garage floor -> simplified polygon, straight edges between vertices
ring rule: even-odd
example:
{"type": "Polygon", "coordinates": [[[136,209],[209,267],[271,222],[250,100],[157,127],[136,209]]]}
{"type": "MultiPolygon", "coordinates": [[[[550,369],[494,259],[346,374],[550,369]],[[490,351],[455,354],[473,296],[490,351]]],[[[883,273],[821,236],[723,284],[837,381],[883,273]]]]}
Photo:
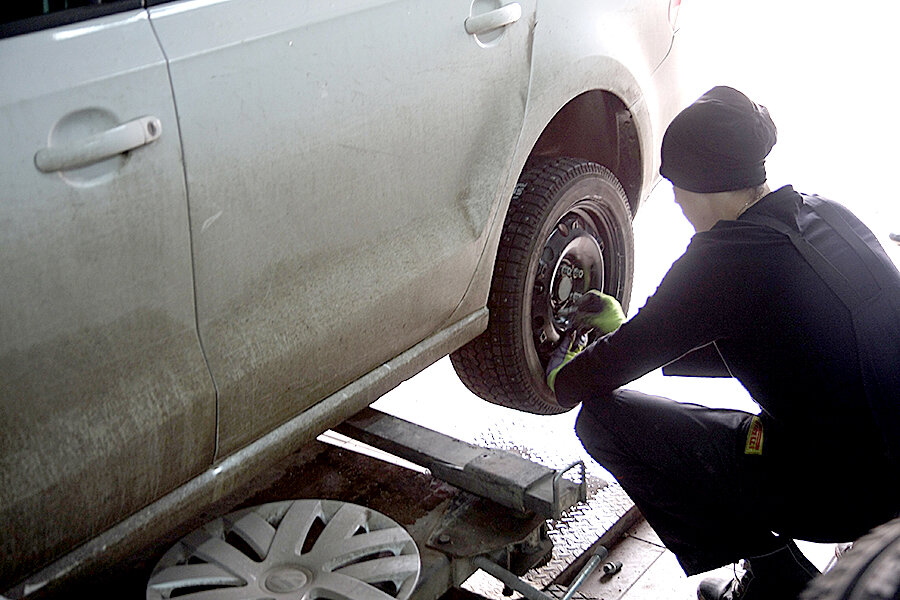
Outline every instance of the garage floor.
{"type": "MultiPolygon", "coordinates": [[[[588,477],[612,478],[583,452],[573,431],[574,413],[552,417],[528,415],[493,406],[469,397],[453,386],[460,386],[447,362],[443,361],[431,368],[426,387],[420,388],[414,379],[406,383],[408,393],[422,398],[435,388],[453,396],[453,400],[439,406],[426,402],[412,403],[402,399],[396,403],[387,398],[375,405],[388,412],[398,412],[403,417],[467,441],[514,451],[540,463],[557,468],[574,459],[584,458],[588,464],[588,477]]],[[[618,574],[604,579],[597,572],[587,580],[574,600],[691,600],[696,598],[696,589],[702,579],[713,576],[731,579],[734,575],[734,567],[725,567],[713,572],[686,578],[673,554],[667,550],[649,525],[640,519],[610,551],[609,561],[620,561],[624,565],[618,574]]],[[[609,520],[624,514],[627,505],[597,518],[591,512],[603,513],[602,508],[589,504],[584,513],[574,516],[575,526],[561,529],[555,543],[554,556],[567,564],[589,548],[611,525],[609,520]]],[[[477,573],[464,585],[465,589],[490,600],[503,600],[502,585],[483,573],[477,573]]],[[[822,570],[834,554],[834,546],[797,542],[807,557],[822,570]]],[[[539,589],[550,581],[540,573],[530,574],[526,578],[539,589]]],[[[730,396],[725,388],[713,388],[709,394],[722,403],[730,396]]],[[[608,499],[595,498],[600,506],[608,499]]],[[[552,574],[558,574],[564,567],[558,566],[552,574]]],[[[623,500],[615,495],[617,504],[623,504],[623,500]]],[[[513,600],[522,597],[514,593],[513,600]]],[[[631,504],[625,495],[624,503],[631,504]]]]}
{"type": "MultiPolygon", "coordinates": [[[[582,597],[594,600],[690,600],[695,599],[697,586],[706,577],[734,578],[735,567],[724,567],[712,572],[690,577],[685,576],[673,554],[664,547],[650,526],[644,521],[635,526],[617,546],[612,549],[608,560],[623,562],[622,571],[613,577],[601,578],[599,573],[589,578],[581,588],[582,597]]],[[[823,570],[833,555],[834,547],[830,545],[798,543],[809,559],[823,570]]]]}
{"type": "MultiPolygon", "coordinates": [[[[696,590],[699,580],[709,575],[687,578],[680,568],[674,555],[665,548],[650,526],[645,522],[640,522],[611,552],[608,560],[622,562],[622,570],[612,577],[601,577],[599,573],[591,577],[581,588],[582,595],[586,598],[608,600],[643,600],[653,598],[658,599],[687,600],[696,597],[696,590]]],[[[733,569],[729,567],[718,570],[714,575],[730,579],[733,575],[733,569]]]]}

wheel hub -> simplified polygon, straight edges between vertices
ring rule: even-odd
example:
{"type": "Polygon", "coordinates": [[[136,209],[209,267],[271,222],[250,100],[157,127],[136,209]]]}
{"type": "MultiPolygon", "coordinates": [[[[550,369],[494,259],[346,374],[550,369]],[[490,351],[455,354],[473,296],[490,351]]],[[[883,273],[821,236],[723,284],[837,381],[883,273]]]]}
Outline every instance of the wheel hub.
{"type": "MultiPolygon", "coordinates": [[[[574,285],[573,278],[569,275],[564,275],[559,278],[557,283],[555,297],[556,302],[565,302],[569,297],[572,291],[574,285]]],[[[568,270],[571,274],[571,269],[568,270]]]]}
{"type": "Polygon", "coordinates": [[[560,306],[570,304],[570,300],[574,301],[573,294],[577,288],[582,288],[585,271],[576,264],[572,264],[568,255],[564,254],[562,262],[554,278],[554,293],[552,300],[556,305],[560,306]]]}
{"type": "Polygon", "coordinates": [[[532,299],[532,322],[535,345],[542,360],[546,360],[550,352],[568,326],[574,304],[581,295],[590,289],[603,289],[604,258],[599,236],[580,214],[573,212],[564,216],[548,237],[538,265],[532,299]]]}

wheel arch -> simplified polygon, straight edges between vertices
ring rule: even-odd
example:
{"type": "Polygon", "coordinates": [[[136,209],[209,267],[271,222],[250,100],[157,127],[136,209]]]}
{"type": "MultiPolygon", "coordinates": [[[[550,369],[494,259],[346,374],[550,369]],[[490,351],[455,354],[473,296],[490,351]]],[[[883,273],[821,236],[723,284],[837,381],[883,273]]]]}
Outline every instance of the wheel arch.
{"type": "Polygon", "coordinates": [[[666,21],[664,29],[654,26],[649,38],[643,34],[637,39],[624,39],[620,33],[635,24],[621,21],[626,15],[584,0],[576,0],[578,10],[539,11],[538,25],[534,29],[530,85],[524,101],[525,111],[516,151],[494,204],[479,264],[466,293],[447,323],[452,322],[486,305],[500,236],[510,200],[523,173],[534,164],[565,157],[591,161],[608,168],[624,187],[631,213],[635,215],[655,178],[658,159],[655,152],[660,136],[656,105],[662,96],[655,90],[652,73],[671,44],[671,31],[666,21]],[[599,35],[589,24],[600,24],[611,36],[599,35]],[[573,18],[580,10],[584,18],[573,18]],[[568,43],[577,38],[581,43],[568,43]]]}
{"type": "Polygon", "coordinates": [[[622,100],[612,92],[601,90],[590,90],[580,94],[564,105],[547,124],[533,146],[526,162],[526,166],[539,161],[547,161],[564,157],[577,158],[601,164],[614,173],[626,191],[632,214],[636,211],[640,201],[643,179],[642,168],[644,163],[635,119],[622,100]]]}
{"type": "Polygon", "coordinates": [[[658,149],[664,128],[681,106],[682,92],[671,75],[671,67],[660,69],[670,58],[674,37],[666,10],[630,10],[631,0],[611,5],[581,0],[563,3],[558,0],[551,0],[539,6],[533,32],[531,79],[527,95],[524,99],[525,113],[517,149],[495,203],[479,263],[467,291],[447,323],[451,323],[487,305],[502,228],[514,192],[523,173],[535,163],[565,157],[587,160],[607,167],[624,188],[631,213],[635,215],[641,203],[657,180],[659,159],[658,149]]]}
{"type": "MultiPolygon", "coordinates": [[[[604,166],[612,172],[623,186],[631,212],[634,217],[645,192],[646,177],[653,160],[644,150],[652,131],[645,105],[641,100],[626,104],[627,95],[603,88],[575,88],[545,88],[543,92],[552,90],[552,94],[538,93],[530,95],[525,122],[518,149],[494,212],[481,258],[465,295],[445,324],[450,324],[487,304],[502,228],[512,195],[522,174],[533,165],[563,157],[587,160],[604,166]]],[[[604,64],[600,71],[620,72],[620,83],[634,83],[632,79],[619,71],[615,65],[604,64]]],[[[625,85],[623,92],[637,90],[633,86],[625,85]]]]}

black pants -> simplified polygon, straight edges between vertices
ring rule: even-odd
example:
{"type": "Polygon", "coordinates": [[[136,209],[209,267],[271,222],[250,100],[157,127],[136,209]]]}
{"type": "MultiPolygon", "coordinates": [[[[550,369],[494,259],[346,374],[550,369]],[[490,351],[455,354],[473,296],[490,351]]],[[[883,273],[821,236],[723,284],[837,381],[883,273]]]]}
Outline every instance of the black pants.
{"type": "Polygon", "coordinates": [[[612,473],[669,549],[675,553],[688,576],[775,550],[793,538],[819,542],[851,541],[895,515],[898,510],[896,472],[868,455],[857,456],[837,440],[822,440],[821,436],[783,432],[776,423],[763,417],[761,453],[753,453],[757,446],[747,444],[754,415],[740,411],[708,408],[626,390],[618,390],[609,396],[584,403],[576,424],[576,432],[590,456],[612,473]]]}

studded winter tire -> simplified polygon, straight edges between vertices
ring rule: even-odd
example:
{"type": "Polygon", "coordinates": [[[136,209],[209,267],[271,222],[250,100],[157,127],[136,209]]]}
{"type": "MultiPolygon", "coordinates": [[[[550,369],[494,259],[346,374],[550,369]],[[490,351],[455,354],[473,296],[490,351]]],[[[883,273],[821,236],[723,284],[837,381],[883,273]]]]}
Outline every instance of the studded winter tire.
{"type": "Polygon", "coordinates": [[[801,595],[801,600],[900,600],[900,517],[876,528],[855,542],[850,550],[845,553],[831,570],[816,577],[801,595]]]}
{"type": "Polygon", "coordinates": [[[563,412],[544,379],[545,366],[568,323],[568,312],[578,296],[590,289],[599,289],[616,297],[627,308],[633,277],[634,244],[631,213],[624,189],[610,170],[596,163],[568,158],[563,158],[526,169],[517,186],[508,211],[499,246],[488,304],[490,315],[488,328],[482,335],[451,355],[451,360],[460,378],[473,393],[490,402],[533,413],[548,414],[563,412]]]}

